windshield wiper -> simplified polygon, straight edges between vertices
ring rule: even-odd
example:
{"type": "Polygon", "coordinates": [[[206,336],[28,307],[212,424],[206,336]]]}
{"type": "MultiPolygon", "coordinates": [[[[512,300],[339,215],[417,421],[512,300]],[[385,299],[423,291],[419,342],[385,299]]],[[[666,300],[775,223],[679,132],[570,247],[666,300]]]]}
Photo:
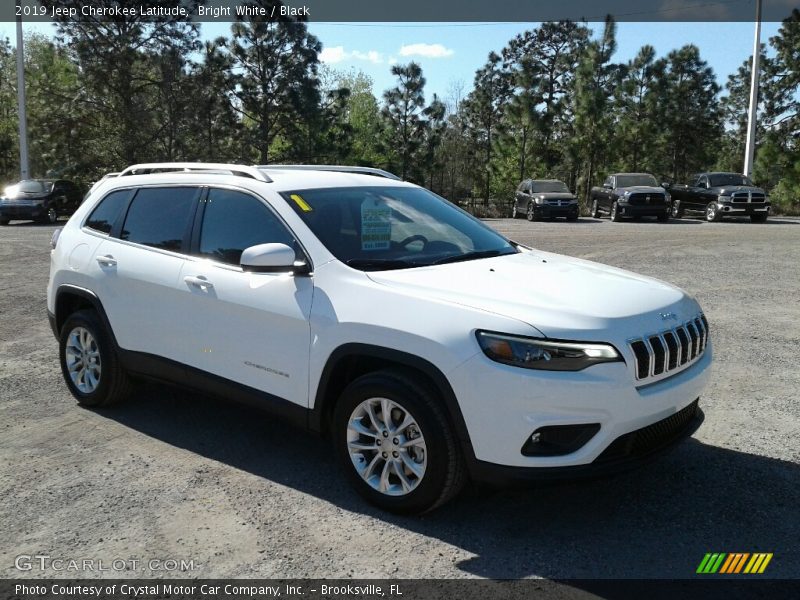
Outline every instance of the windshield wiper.
{"type": "Polygon", "coordinates": [[[372,259],[350,259],[344,262],[349,266],[361,270],[382,270],[401,269],[419,266],[421,265],[412,262],[398,259],[387,259],[376,258],[372,259]]]}
{"type": "Polygon", "coordinates": [[[436,260],[430,263],[432,265],[436,265],[484,258],[488,258],[510,254],[515,254],[515,251],[509,252],[505,252],[496,249],[494,250],[474,251],[459,255],[447,256],[436,260]]]}

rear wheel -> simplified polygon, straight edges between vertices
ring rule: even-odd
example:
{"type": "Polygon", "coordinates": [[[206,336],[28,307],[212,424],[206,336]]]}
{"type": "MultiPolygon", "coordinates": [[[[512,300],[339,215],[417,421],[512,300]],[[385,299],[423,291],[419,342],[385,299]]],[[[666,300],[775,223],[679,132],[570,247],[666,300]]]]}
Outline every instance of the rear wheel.
{"type": "Polygon", "coordinates": [[[762,213],[764,214],[751,214],[750,216],[751,222],[756,223],[764,223],[766,222],[768,217],[767,213],[762,213]]]}
{"type": "Polygon", "coordinates": [[[63,375],[69,389],[81,405],[95,407],[107,406],[118,403],[127,397],[131,389],[131,382],[117,356],[109,335],[93,310],[81,310],[69,316],[61,329],[59,341],[60,351],[60,363],[63,375]]]}
{"type": "Polygon", "coordinates": [[[355,380],[345,389],[336,406],[333,418],[332,435],[341,464],[358,492],[370,502],[384,509],[399,513],[422,513],[432,510],[455,496],[463,486],[466,476],[463,460],[454,435],[438,395],[403,370],[386,370],[365,375],[355,380]]]}

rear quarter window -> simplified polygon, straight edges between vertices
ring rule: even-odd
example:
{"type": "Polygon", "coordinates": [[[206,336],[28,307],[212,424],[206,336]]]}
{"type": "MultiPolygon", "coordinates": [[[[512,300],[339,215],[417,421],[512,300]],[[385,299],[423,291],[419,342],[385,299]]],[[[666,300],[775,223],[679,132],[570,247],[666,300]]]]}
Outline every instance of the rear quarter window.
{"type": "Polygon", "coordinates": [[[102,199],[85,222],[85,226],[93,230],[107,234],[109,234],[121,213],[131,192],[130,190],[118,190],[112,192],[102,199]]]}

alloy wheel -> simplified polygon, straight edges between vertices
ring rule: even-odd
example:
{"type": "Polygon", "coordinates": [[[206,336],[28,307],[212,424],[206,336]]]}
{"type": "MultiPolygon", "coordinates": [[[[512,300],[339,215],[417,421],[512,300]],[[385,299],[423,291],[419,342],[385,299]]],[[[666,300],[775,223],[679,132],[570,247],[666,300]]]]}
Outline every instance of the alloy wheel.
{"type": "Polygon", "coordinates": [[[347,448],[352,463],[360,477],[372,488],[382,494],[393,496],[404,496],[415,490],[423,479],[427,465],[427,450],[425,440],[421,430],[412,414],[397,402],[386,398],[369,398],[358,405],[350,416],[347,429],[347,448]]]}
{"type": "Polygon", "coordinates": [[[71,381],[81,393],[90,394],[96,390],[100,382],[101,372],[101,361],[99,348],[95,339],[89,330],[83,327],[75,327],[68,336],[65,352],[66,364],[71,381]]]}

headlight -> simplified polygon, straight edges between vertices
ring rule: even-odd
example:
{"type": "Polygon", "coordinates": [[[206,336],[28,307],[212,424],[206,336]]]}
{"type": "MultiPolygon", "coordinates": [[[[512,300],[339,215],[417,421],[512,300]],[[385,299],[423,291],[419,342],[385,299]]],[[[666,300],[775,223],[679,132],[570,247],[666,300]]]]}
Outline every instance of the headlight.
{"type": "Polygon", "coordinates": [[[484,353],[488,357],[496,362],[529,369],[560,371],[578,371],[598,363],[623,361],[621,357],[614,347],[607,344],[551,341],[483,331],[477,331],[478,342],[484,353]]]}
{"type": "Polygon", "coordinates": [[[538,197],[534,199],[534,200],[536,204],[541,205],[545,203],[544,197],[538,197]]]}

